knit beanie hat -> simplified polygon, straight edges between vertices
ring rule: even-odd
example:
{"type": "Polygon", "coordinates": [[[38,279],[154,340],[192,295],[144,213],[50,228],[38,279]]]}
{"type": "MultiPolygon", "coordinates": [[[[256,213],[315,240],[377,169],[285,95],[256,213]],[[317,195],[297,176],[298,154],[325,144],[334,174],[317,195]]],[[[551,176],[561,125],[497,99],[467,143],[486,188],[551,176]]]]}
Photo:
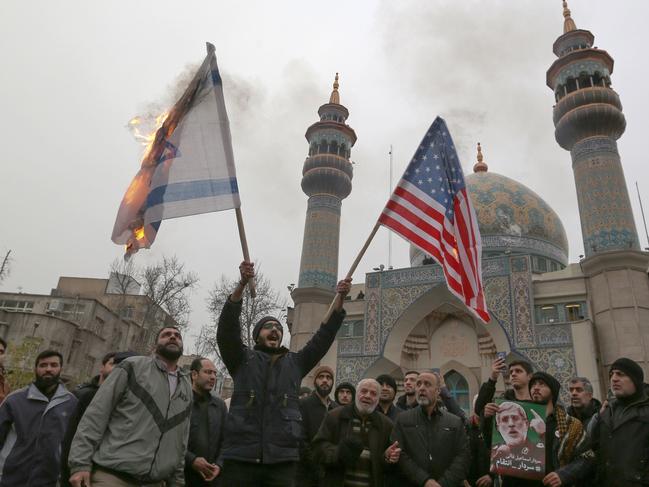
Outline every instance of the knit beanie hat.
{"type": "Polygon", "coordinates": [[[535,382],[540,381],[547,385],[550,388],[552,396],[552,403],[556,405],[558,400],[560,388],[561,386],[557,379],[551,375],[545,372],[535,372],[530,379],[528,387],[531,392],[533,386],[535,382]]]}
{"type": "Polygon", "coordinates": [[[377,377],[376,380],[380,385],[386,384],[392,388],[395,392],[396,394],[397,389],[397,385],[395,379],[391,376],[387,374],[382,374],[377,377]]]}
{"type": "Polygon", "coordinates": [[[321,373],[325,372],[330,374],[332,378],[334,377],[334,373],[332,368],[331,367],[324,365],[320,365],[322,366],[319,366],[315,369],[313,377],[314,377],[314,383],[315,385],[315,380],[321,373]]]}
{"type": "Polygon", "coordinates": [[[636,388],[636,392],[639,392],[643,390],[644,374],[643,369],[633,360],[626,358],[619,358],[610,366],[609,376],[613,370],[618,370],[629,376],[633,382],[636,388]]]}
{"type": "Polygon", "coordinates": [[[338,384],[336,388],[335,387],[334,397],[337,402],[338,398],[338,392],[342,389],[347,389],[351,391],[352,395],[352,399],[355,399],[355,388],[351,383],[347,382],[340,382],[342,383],[338,384]]]}
{"type": "Polygon", "coordinates": [[[266,323],[270,321],[274,322],[279,323],[282,330],[282,337],[284,333],[283,327],[278,319],[272,316],[265,316],[258,321],[255,325],[253,332],[253,341],[256,342],[260,333],[262,326],[266,323]]]}

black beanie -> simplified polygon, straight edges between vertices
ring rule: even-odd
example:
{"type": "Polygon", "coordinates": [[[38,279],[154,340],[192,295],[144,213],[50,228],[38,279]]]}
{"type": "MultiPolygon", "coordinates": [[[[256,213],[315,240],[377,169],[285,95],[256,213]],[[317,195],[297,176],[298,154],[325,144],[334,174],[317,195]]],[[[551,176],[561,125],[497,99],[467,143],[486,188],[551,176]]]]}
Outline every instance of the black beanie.
{"type": "Polygon", "coordinates": [[[621,371],[630,377],[636,388],[636,392],[640,392],[643,390],[644,374],[643,369],[633,360],[626,358],[619,358],[610,366],[609,376],[614,369],[621,371]]]}
{"type": "Polygon", "coordinates": [[[347,389],[351,391],[353,400],[355,397],[355,388],[351,383],[347,382],[342,382],[336,386],[334,393],[334,397],[337,402],[337,399],[338,393],[340,389],[347,389]]]}
{"type": "Polygon", "coordinates": [[[277,318],[276,318],[272,316],[266,316],[262,318],[255,324],[255,326],[253,330],[253,341],[256,342],[260,333],[262,326],[266,323],[270,321],[276,322],[279,323],[282,330],[282,337],[284,333],[283,327],[277,318]]]}
{"type": "Polygon", "coordinates": [[[376,380],[380,385],[386,384],[392,387],[396,394],[397,389],[397,385],[395,379],[391,376],[387,374],[382,374],[377,377],[376,380]]]}
{"type": "Polygon", "coordinates": [[[534,383],[537,381],[541,381],[547,385],[550,389],[552,394],[552,403],[556,405],[557,403],[561,386],[557,379],[551,375],[547,373],[543,372],[535,372],[530,379],[528,387],[529,387],[530,393],[534,383]]]}

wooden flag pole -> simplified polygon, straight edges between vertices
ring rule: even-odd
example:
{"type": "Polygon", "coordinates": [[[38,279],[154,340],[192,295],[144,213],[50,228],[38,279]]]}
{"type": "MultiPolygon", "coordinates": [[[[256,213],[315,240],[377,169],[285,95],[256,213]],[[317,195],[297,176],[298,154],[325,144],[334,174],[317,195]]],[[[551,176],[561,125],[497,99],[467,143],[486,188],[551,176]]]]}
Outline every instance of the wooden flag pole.
{"type": "MultiPolygon", "coordinates": [[[[377,232],[381,224],[377,221],[366,241],[353,262],[347,274],[346,275],[345,279],[351,278],[356,269],[370,244],[377,232]]],[[[331,316],[336,305],[341,299],[340,295],[337,292],[322,322],[327,322],[331,316]]]]}
{"type": "MultiPolygon", "coordinates": [[[[250,258],[246,236],[243,222],[242,213],[240,207],[235,208],[235,212],[239,234],[243,253],[244,261],[250,262],[250,258]]],[[[251,278],[248,282],[248,286],[250,293],[251,298],[256,298],[256,292],[254,278],[251,278]]]]}

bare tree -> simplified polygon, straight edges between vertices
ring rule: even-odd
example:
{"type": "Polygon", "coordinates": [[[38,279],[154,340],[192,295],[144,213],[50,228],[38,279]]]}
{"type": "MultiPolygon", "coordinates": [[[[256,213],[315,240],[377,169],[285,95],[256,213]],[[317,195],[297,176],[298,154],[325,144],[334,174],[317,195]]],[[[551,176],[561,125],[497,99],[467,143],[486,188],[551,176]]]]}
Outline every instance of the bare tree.
{"type": "Polygon", "coordinates": [[[185,270],[185,265],[178,260],[176,256],[170,257],[164,256],[161,261],[141,268],[136,266],[133,258],[126,262],[120,259],[113,261],[110,268],[115,293],[124,295],[131,294],[135,280],[142,286],[141,292],[151,300],[147,305],[143,316],[142,323],[145,327],[150,321],[155,321],[159,310],[165,311],[181,327],[187,327],[191,307],[189,299],[189,292],[195,288],[199,278],[195,273],[185,270]]]}
{"type": "MultiPolygon", "coordinates": [[[[287,301],[281,297],[279,292],[273,288],[270,282],[261,272],[257,272],[255,278],[256,298],[251,300],[248,286],[244,292],[241,319],[241,326],[242,340],[246,346],[254,346],[252,334],[254,326],[261,317],[268,315],[276,316],[280,321],[285,322],[287,301]]],[[[215,283],[209,294],[207,305],[212,323],[202,326],[197,339],[197,348],[199,353],[208,356],[214,357],[222,363],[220,354],[216,340],[217,324],[222,309],[226,301],[236,286],[238,279],[231,279],[222,275],[219,282],[215,283]]]]}
{"type": "Polygon", "coordinates": [[[11,255],[12,250],[8,250],[2,259],[2,261],[0,264],[0,283],[6,279],[9,275],[11,271],[11,264],[12,260],[11,255]]]}
{"type": "Polygon", "coordinates": [[[199,279],[195,273],[186,271],[183,263],[179,262],[176,256],[170,257],[164,256],[161,262],[144,267],[141,273],[143,289],[144,294],[148,296],[152,302],[164,310],[180,325],[184,327],[188,326],[189,315],[191,308],[189,300],[189,292],[196,287],[199,279]]]}

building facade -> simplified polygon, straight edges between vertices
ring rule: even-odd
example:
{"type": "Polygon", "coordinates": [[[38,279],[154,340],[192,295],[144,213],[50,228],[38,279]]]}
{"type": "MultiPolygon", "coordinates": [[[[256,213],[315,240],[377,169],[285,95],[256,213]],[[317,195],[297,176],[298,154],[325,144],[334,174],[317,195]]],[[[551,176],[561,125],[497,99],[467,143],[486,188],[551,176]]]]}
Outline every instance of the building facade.
{"type": "MultiPolygon", "coordinates": [[[[564,32],[553,45],[557,59],[547,72],[547,83],[555,94],[554,119],[557,143],[571,153],[585,253],[579,262],[569,263],[568,240],[561,220],[543,198],[523,184],[489,170],[479,145],[474,172],[465,179],[478,220],[483,244],[483,279],[491,323],[485,324],[475,318],[447,289],[441,268],[417,248],[410,249],[411,267],[367,273],[364,284],[354,286],[346,306],[348,314],[336,342],[322,362],[335,368],[337,381],[354,381],[388,372],[399,381],[407,370],[439,369],[452,393],[467,411],[481,383],[488,377],[497,351],[530,361],[536,369],[554,374],[563,384],[564,395],[570,378],[577,375],[591,378],[598,398],[605,394],[609,364],[622,355],[638,361],[649,374],[649,253],[641,251],[616,141],[623,134],[626,124],[619,97],[610,84],[614,61],[606,51],[593,47],[593,33],[577,28],[564,1],[564,32]]],[[[321,306],[312,316],[294,313],[292,326],[301,326],[300,344],[316,330],[327,306],[321,306]]],[[[305,236],[304,247],[324,259],[328,258],[305,236]]],[[[305,303],[297,289],[292,292],[296,305],[305,303]]]]}
{"type": "Polygon", "coordinates": [[[77,384],[88,380],[98,372],[103,356],[108,352],[129,350],[144,354],[151,353],[156,332],[164,324],[176,324],[169,315],[156,305],[146,296],[140,294],[140,286],[135,281],[123,286],[125,276],[111,275],[110,279],[60,277],[57,287],[48,295],[21,293],[0,293],[0,336],[9,344],[5,363],[12,385],[20,385],[30,382],[33,378],[34,361],[39,352],[48,349],[60,350],[64,359],[62,378],[67,382],[77,384]]]}

